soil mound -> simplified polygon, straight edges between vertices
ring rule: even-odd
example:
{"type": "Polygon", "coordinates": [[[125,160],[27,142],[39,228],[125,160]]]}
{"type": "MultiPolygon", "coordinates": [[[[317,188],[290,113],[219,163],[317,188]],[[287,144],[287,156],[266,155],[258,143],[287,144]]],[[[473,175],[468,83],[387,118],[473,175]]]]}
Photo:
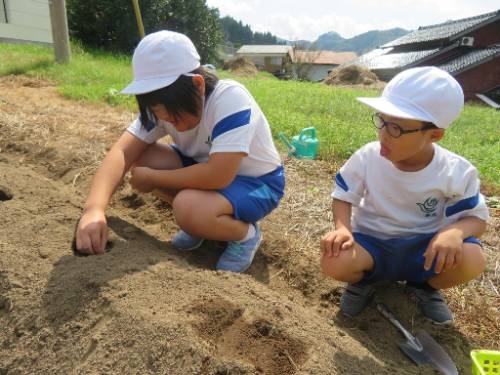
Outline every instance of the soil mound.
{"type": "Polygon", "coordinates": [[[245,57],[238,57],[233,59],[225,61],[223,65],[223,69],[231,71],[231,72],[243,75],[254,75],[258,73],[258,70],[254,63],[245,57]]]}
{"type": "Polygon", "coordinates": [[[374,86],[378,88],[384,85],[384,83],[378,79],[376,75],[368,69],[362,67],[358,65],[350,65],[345,67],[341,67],[333,69],[325,80],[324,83],[328,85],[353,85],[374,86]]]}
{"type": "MultiPolygon", "coordinates": [[[[81,212],[92,177],[105,152],[135,117],[134,113],[105,105],[72,101],[59,97],[56,87],[42,81],[20,77],[0,77],[0,273],[0,374],[78,374],[253,375],[335,375],[339,374],[410,375],[436,375],[434,369],[414,366],[398,348],[397,343],[403,341],[402,335],[371,306],[354,319],[339,314],[339,302],[344,284],[325,278],[319,271],[319,243],[322,235],[331,228],[331,192],[334,168],[326,161],[283,158],[287,176],[286,193],[279,207],[259,223],[263,229],[264,239],[249,270],[244,275],[213,270],[224,245],[208,240],[196,251],[180,252],[171,247],[170,238],[178,229],[170,206],[147,194],[135,194],[126,182],[119,186],[107,212],[110,231],[110,251],[101,256],[76,257],[71,250],[74,226],[81,212]]],[[[469,374],[471,348],[499,348],[500,302],[498,297],[500,217],[493,217],[483,240],[488,267],[484,275],[466,286],[444,291],[457,320],[453,327],[436,327],[423,318],[414,302],[404,295],[402,285],[392,284],[377,290],[377,296],[392,309],[405,327],[429,331],[456,363],[460,374],[469,374]]]]}

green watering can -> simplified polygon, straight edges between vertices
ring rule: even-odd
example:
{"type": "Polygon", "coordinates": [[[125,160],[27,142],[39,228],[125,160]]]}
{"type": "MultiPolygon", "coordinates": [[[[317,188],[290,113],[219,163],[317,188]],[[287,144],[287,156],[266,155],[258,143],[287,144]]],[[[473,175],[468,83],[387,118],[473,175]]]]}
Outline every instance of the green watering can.
{"type": "Polygon", "coordinates": [[[316,129],[313,127],[309,127],[301,130],[300,134],[293,137],[291,143],[281,131],[278,135],[288,148],[288,156],[292,155],[298,158],[311,159],[316,159],[319,145],[319,141],[316,137],[316,129]]]}

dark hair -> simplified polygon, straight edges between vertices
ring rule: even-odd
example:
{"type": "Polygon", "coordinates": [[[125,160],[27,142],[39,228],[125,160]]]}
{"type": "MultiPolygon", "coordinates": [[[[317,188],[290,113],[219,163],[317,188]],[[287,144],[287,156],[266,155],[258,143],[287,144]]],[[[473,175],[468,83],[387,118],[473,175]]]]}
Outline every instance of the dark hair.
{"type": "Polygon", "coordinates": [[[432,129],[438,129],[440,128],[433,123],[431,122],[422,121],[423,125],[423,126],[426,130],[429,129],[429,130],[432,129]]]}
{"type": "MultiPolygon", "coordinates": [[[[136,99],[139,107],[141,124],[148,129],[152,127],[156,123],[156,119],[152,113],[147,109],[151,106],[159,104],[163,104],[170,115],[177,119],[183,111],[195,116],[199,115],[203,101],[201,96],[197,88],[194,84],[191,76],[185,75],[181,75],[175,82],[170,85],[148,93],[136,95],[136,99]]],[[[216,75],[203,67],[200,67],[189,73],[202,75],[205,82],[205,98],[207,98],[213,91],[219,79],[216,75]]]]}

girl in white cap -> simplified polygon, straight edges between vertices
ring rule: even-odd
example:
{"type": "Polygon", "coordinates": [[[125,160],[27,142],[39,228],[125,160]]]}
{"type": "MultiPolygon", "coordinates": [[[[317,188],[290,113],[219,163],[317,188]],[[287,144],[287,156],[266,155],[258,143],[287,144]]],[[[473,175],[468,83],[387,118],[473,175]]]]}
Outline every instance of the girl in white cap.
{"type": "Polygon", "coordinates": [[[447,128],[462,110],[464,98],[460,84],[445,71],[434,67],[420,67],[401,72],[390,81],[379,98],[357,98],[376,110],[371,119],[378,131],[379,141],[367,144],[355,153],[338,172],[333,196],[334,229],[323,236],[321,243],[322,256],[321,265],[324,273],[348,284],[341,298],[341,312],[351,316],[359,314],[370,302],[374,294],[373,284],[379,281],[406,281],[406,291],[415,298],[424,315],[436,323],[449,324],[454,319],[439,290],[467,282],[480,274],[486,265],[478,238],[485,230],[488,211],[481,193],[477,170],[465,159],[437,145],[447,128]]]}
{"type": "Polygon", "coordinates": [[[171,203],[176,221],[181,229],[172,239],[172,245],[180,250],[193,250],[201,246],[205,239],[227,241],[227,246],[216,265],[217,269],[243,273],[250,265],[263,237],[256,222],[276,208],[284,192],[284,173],[280,158],[273,142],[269,125],[263,113],[249,92],[240,84],[231,80],[219,80],[214,74],[200,66],[199,56],[190,39],[182,34],[170,31],[160,31],[146,36],[139,44],[134,53],[133,59],[134,81],[121,92],[136,95],[140,114],[110,150],[96,173],[76,233],[77,251],[88,254],[103,254],[107,238],[107,227],[105,211],[113,193],[128,170],[131,174],[130,185],[141,192],[150,192],[171,203]],[[174,143],[170,145],[157,141],[169,134],[174,143]]]}

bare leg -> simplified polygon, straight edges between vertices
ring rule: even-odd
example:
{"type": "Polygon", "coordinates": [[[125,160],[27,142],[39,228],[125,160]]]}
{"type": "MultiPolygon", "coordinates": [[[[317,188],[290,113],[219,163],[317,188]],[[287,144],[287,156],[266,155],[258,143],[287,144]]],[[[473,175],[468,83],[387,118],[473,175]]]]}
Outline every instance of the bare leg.
{"type": "MultiPolygon", "coordinates": [[[[156,142],[148,147],[145,151],[132,167],[143,166],[159,170],[165,170],[178,169],[183,167],[182,162],[177,153],[167,144],[156,142]]],[[[165,189],[154,189],[152,192],[153,195],[167,202],[172,205],[172,203],[177,191],[165,189]]]]}
{"type": "Polygon", "coordinates": [[[143,166],[155,169],[161,170],[178,169],[183,167],[182,162],[177,152],[173,150],[171,146],[164,143],[157,142],[150,145],[144,152],[134,165],[134,167],[139,166],[143,166]]]}
{"type": "Polygon", "coordinates": [[[461,264],[456,267],[455,269],[442,272],[440,274],[429,279],[428,282],[433,288],[440,289],[448,288],[465,283],[473,279],[482,273],[486,265],[486,262],[481,248],[479,245],[471,243],[463,243],[463,258],[461,264]]]}
{"type": "Polygon", "coordinates": [[[337,280],[351,283],[355,283],[359,281],[363,278],[365,272],[374,268],[374,262],[372,256],[362,247],[359,244],[355,243],[351,249],[341,251],[337,257],[328,257],[323,254],[321,256],[321,270],[327,275],[337,280]]]}
{"type": "Polygon", "coordinates": [[[247,233],[249,223],[233,218],[233,208],[229,201],[222,195],[215,191],[211,191],[188,189],[184,189],[178,193],[174,199],[173,204],[174,214],[177,222],[183,230],[192,235],[202,238],[223,241],[232,241],[242,239],[247,233]]]}
{"type": "MultiPolygon", "coordinates": [[[[179,191],[173,191],[165,189],[154,189],[152,194],[166,201],[172,205],[177,223],[183,230],[192,235],[200,238],[224,241],[240,240],[245,236],[248,230],[248,223],[233,218],[233,207],[227,199],[216,191],[204,190],[186,189],[179,191]]],[[[168,145],[157,142],[149,146],[134,166],[146,166],[155,169],[165,170],[183,168],[182,162],[177,153],[168,145]]]]}

